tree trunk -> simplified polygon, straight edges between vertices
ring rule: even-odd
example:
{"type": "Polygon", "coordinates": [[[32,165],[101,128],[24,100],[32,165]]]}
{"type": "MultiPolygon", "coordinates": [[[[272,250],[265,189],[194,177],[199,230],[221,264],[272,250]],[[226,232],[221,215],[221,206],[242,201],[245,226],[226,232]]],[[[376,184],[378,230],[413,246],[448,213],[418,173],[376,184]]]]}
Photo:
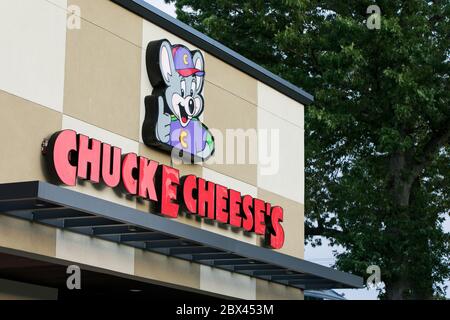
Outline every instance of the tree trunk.
{"type": "Polygon", "coordinates": [[[395,207],[400,209],[407,208],[409,204],[411,189],[414,179],[410,179],[413,177],[405,177],[405,171],[407,163],[405,154],[400,152],[396,152],[393,156],[390,161],[390,166],[389,170],[392,181],[392,186],[391,190],[393,197],[393,203],[395,207]]]}
{"type": "MultiPolygon", "coordinates": [[[[390,161],[391,191],[394,211],[391,213],[394,215],[402,215],[401,219],[411,219],[410,207],[412,202],[412,191],[414,183],[418,182],[420,170],[415,170],[408,165],[410,162],[404,153],[395,153],[390,161]]],[[[432,284],[431,282],[429,290],[425,290],[417,288],[408,276],[408,268],[409,262],[405,260],[401,252],[394,258],[397,266],[402,266],[405,268],[399,268],[404,271],[394,276],[395,280],[389,281],[387,278],[385,282],[386,288],[386,299],[392,300],[415,299],[428,299],[432,298],[432,284]]],[[[389,226],[389,221],[386,221],[387,231],[398,244],[404,243],[405,235],[401,236],[402,232],[398,228],[398,226],[389,226]]],[[[406,237],[414,237],[414,234],[408,234],[406,237]]],[[[414,281],[421,281],[419,279],[414,281]]]]}
{"type": "MultiPolygon", "coordinates": [[[[389,169],[391,180],[391,192],[394,211],[391,213],[394,215],[407,214],[410,203],[410,198],[412,186],[412,181],[407,178],[406,172],[407,160],[404,153],[399,152],[394,154],[389,163],[389,169]]],[[[406,279],[404,274],[398,274],[394,276],[395,280],[385,282],[386,288],[386,298],[389,300],[402,300],[407,299],[406,293],[411,289],[411,283],[406,279]]],[[[397,226],[390,226],[389,221],[386,221],[387,231],[395,240],[399,244],[403,242],[401,238],[401,233],[397,226]]],[[[408,262],[405,262],[401,253],[394,258],[397,265],[401,265],[408,262]]]]}
{"type": "Polygon", "coordinates": [[[398,279],[400,280],[389,282],[386,286],[386,299],[389,300],[403,300],[407,299],[406,295],[411,286],[409,282],[403,279],[398,279]]]}

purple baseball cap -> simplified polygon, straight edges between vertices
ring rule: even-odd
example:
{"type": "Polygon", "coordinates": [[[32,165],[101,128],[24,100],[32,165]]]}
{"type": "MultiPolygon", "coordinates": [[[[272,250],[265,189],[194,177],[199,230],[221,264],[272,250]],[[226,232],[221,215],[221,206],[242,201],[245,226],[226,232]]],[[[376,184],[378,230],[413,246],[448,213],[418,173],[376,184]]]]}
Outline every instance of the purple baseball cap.
{"type": "Polygon", "coordinates": [[[204,76],[204,71],[196,68],[193,61],[192,55],[190,50],[184,46],[179,45],[172,48],[172,53],[174,61],[175,69],[181,76],[186,77],[190,76],[194,74],[197,76],[204,76]]]}

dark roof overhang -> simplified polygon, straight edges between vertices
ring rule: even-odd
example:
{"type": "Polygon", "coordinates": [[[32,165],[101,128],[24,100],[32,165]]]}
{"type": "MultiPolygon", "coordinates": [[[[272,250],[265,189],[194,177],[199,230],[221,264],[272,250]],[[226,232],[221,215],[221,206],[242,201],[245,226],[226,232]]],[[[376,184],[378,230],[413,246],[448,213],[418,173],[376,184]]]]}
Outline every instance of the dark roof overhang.
{"type": "Polygon", "coordinates": [[[121,205],[45,182],[35,181],[0,184],[0,213],[76,232],[186,260],[302,289],[360,288],[364,285],[361,277],[339,271],[268,249],[243,242],[156,215],[121,205]]]}

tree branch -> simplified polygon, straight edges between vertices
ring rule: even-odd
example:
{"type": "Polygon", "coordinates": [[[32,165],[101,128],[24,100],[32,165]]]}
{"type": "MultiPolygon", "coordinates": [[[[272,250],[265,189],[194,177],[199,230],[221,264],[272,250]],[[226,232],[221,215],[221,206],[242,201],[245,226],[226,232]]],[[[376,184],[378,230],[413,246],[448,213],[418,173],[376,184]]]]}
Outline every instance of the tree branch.
{"type": "Polygon", "coordinates": [[[320,225],[317,227],[311,227],[307,225],[305,225],[305,237],[312,236],[322,236],[327,237],[336,238],[343,234],[343,232],[339,230],[330,228],[327,228],[322,225],[320,225]]]}
{"type": "Polygon", "coordinates": [[[421,155],[419,159],[415,161],[415,165],[412,168],[412,173],[410,178],[413,180],[419,176],[420,172],[432,161],[436,152],[443,146],[450,141],[450,126],[447,126],[435,133],[424,147],[421,155]]]}

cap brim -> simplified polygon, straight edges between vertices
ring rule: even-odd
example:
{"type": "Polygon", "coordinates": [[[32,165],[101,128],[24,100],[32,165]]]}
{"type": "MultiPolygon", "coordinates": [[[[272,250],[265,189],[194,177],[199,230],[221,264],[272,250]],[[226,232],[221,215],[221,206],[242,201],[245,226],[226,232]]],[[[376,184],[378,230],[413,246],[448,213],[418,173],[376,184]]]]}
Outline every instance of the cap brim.
{"type": "Polygon", "coordinates": [[[181,76],[186,77],[190,76],[194,74],[198,76],[203,76],[205,74],[204,71],[194,68],[189,68],[185,69],[177,70],[177,71],[181,76]]]}

